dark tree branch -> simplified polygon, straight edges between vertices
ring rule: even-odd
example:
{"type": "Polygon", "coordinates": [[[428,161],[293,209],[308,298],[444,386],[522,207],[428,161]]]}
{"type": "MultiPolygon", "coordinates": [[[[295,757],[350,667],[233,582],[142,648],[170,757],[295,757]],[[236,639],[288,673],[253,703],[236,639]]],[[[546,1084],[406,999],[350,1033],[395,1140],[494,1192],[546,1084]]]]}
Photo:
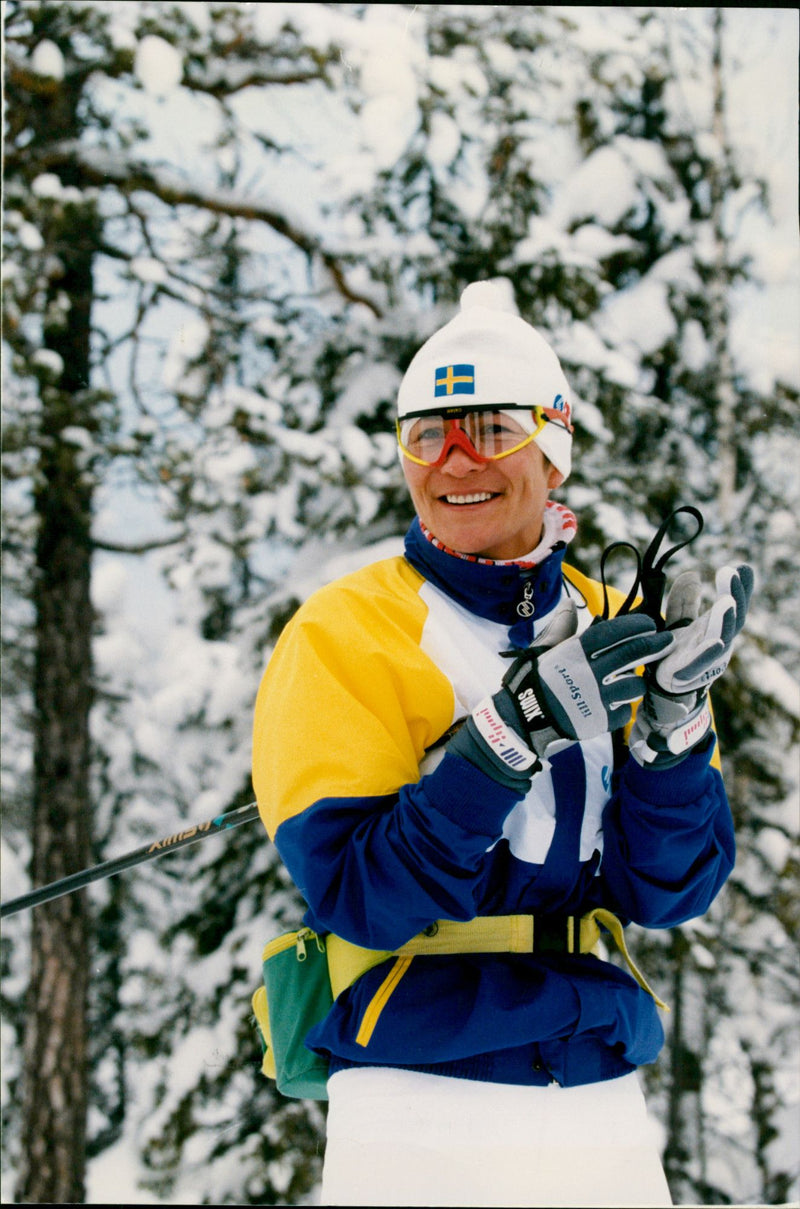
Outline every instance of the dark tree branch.
{"type": "Polygon", "coordinates": [[[149,540],[138,543],[128,543],[116,542],[95,538],[91,539],[93,548],[107,552],[134,555],[139,555],[178,544],[186,539],[189,531],[184,529],[181,533],[167,538],[149,540]]]}

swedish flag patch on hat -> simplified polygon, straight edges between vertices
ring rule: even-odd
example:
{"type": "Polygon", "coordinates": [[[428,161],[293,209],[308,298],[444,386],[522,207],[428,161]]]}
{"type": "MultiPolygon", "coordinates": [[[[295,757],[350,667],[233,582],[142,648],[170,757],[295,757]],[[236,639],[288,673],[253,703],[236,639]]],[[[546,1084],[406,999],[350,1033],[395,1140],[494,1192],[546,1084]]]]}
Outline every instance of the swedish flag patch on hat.
{"type": "Polygon", "coordinates": [[[475,366],[470,364],[457,364],[436,368],[435,373],[435,382],[434,397],[451,396],[457,394],[475,394],[475,366]]]}

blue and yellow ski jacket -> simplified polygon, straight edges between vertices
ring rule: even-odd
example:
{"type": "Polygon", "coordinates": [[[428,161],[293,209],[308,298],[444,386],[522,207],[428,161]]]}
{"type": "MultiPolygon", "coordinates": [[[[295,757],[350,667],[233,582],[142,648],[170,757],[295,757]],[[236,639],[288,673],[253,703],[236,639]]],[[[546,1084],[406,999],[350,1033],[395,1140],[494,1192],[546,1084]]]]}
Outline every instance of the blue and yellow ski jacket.
{"type": "MultiPolygon", "coordinates": [[[[601,586],[563,563],[563,547],[538,565],[490,564],[458,558],[427,541],[416,520],[406,537],[405,556],[382,560],[319,590],[304,603],[284,630],[262,677],[255,713],[253,779],[262,819],[308,906],[306,925],[371,949],[394,950],[438,920],[521,913],[556,919],[605,906],[625,921],[662,929],[704,914],[734,865],[733,827],[713,739],[669,770],[642,769],[610,735],[565,747],[534,777],[526,797],[493,781],[442,743],[450,728],[499,687],[509,662],[501,653],[531,642],[564,592],[576,600],[583,629],[602,608],[601,586]]],[[[350,1065],[388,1065],[498,1082],[575,1085],[615,1077],[656,1059],[664,1035],[654,999],[624,970],[596,955],[483,953],[386,959],[339,995],[329,1015],[306,1037],[309,1047],[330,1057],[331,1071],[350,1065]]]]}

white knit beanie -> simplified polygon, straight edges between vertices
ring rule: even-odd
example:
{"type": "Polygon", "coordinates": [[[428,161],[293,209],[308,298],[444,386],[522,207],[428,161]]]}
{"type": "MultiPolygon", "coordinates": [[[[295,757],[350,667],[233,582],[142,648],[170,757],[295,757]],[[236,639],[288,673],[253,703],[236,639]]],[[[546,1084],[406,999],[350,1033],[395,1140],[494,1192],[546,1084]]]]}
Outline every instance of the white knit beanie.
{"type": "MultiPolygon", "coordinates": [[[[398,395],[398,418],[419,412],[440,410],[448,404],[501,408],[505,405],[539,406],[563,412],[565,420],[571,421],[571,393],[557,356],[540,334],[509,308],[501,288],[489,282],[475,282],[462,292],[459,314],[428,339],[413,358],[401,382],[398,395]]],[[[561,423],[547,422],[534,440],[565,480],[571,470],[572,435],[561,423]]]]}

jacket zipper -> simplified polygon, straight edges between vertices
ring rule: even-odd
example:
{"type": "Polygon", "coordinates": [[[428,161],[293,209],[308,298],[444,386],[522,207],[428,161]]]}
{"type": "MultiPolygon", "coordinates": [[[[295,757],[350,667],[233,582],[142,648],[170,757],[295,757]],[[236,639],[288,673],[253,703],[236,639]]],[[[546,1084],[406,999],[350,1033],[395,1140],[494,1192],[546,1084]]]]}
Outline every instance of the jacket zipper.
{"type": "Polygon", "coordinates": [[[355,1038],[356,1044],[366,1047],[369,1042],[383,1010],[392,994],[411,964],[413,957],[398,957],[366,1008],[359,1028],[355,1038]]]}
{"type": "Polygon", "coordinates": [[[262,953],[262,961],[295,946],[298,963],[307,959],[307,945],[313,938],[320,953],[325,951],[325,944],[324,939],[315,933],[312,929],[305,927],[297,931],[284,934],[268,942],[262,953]]]}

